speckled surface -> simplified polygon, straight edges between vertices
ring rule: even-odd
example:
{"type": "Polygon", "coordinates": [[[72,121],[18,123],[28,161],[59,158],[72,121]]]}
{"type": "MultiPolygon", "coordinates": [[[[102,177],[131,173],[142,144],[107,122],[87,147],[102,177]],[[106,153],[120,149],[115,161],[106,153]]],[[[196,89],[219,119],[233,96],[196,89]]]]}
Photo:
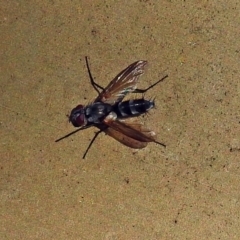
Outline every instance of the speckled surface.
{"type": "Polygon", "coordinates": [[[0,239],[181,239],[240,239],[239,223],[240,219],[240,96],[239,66],[240,60],[239,45],[240,5],[238,1],[197,1],[193,3],[186,1],[96,1],[23,1],[2,3],[1,20],[1,63],[0,116],[0,172],[0,239]],[[75,129],[67,122],[66,114],[78,104],[91,102],[97,95],[90,85],[83,56],[89,56],[92,73],[100,85],[106,86],[111,79],[129,64],[140,59],[147,60],[149,64],[145,73],[141,78],[140,87],[144,88],[167,73],[170,77],[146,94],[147,98],[156,97],[157,108],[141,120],[158,133],[158,140],[167,144],[166,150],[151,143],[143,150],[137,152],[123,146],[109,137],[102,135],[97,139],[86,159],[82,161],[82,156],[96,129],[92,128],[72,136],[58,143],[53,141],[75,129]]]}

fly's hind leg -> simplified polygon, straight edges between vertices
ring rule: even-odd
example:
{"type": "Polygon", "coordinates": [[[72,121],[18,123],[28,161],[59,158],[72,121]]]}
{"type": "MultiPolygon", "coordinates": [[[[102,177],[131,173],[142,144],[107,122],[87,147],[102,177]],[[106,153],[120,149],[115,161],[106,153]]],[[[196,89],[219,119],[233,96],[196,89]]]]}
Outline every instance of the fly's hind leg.
{"type": "Polygon", "coordinates": [[[145,93],[149,90],[155,86],[160,82],[167,78],[169,76],[167,75],[165,76],[161,79],[159,80],[158,81],[147,88],[145,89],[136,89],[132,92],[135,93],[145,93]]]}

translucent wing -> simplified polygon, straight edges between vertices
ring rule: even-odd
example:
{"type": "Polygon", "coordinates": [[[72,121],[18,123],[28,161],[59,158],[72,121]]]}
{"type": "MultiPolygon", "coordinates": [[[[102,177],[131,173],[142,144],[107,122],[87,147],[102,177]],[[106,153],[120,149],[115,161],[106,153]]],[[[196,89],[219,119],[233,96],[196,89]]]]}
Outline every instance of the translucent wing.
{"type": "Polygon", "coordinates": [[[125,123],[118,120],[114,120],[116,121],[111,121],[107,123],[108,125],[109,126],[115,130],[122,133],[127,136],[135,139],[142,142],[155,142],[155,133],[146,128],[141,124],[133,123],[125,123]]]}
{"type": "Polygon", "coordinates": [[[113,137],[113,138],[121,143],[126,146],[129,147],[136,149],[140,149],[145,147],[147,146],[147,142],[142,142],[128,136],[110,127],[104,130],[104,132],[109,136],[113,137]]]}
{"type": "Polygon", "coordinates": [[[105,118],[104,122],[108,127],[105,131],[107,134],[113,137],[117,140],[121,142],[125,145],[129,146],[133,148],[142,148],[146,146],[148,142],[154,142],[163,146],[166,147],[165,145],[157,141],[155,132],[152,131],[145,127],[143,124],[135,122],[123,121],[118,120],[113,117],[112,117],[111,113],[105,118]],[[141,147],[135,147],[135,143],[133,143],[132,139],[143,144],[142,145],[141,147]],[[121,137],[121,141],[115,137],[113,136],[118,135],[117,137],[121,137]],[[126,139],[122,140],[122,139],[124,135],[126,139]],[[121,134],[122,136],[118,136],[121,134]]]}
{"type": "Polygon", "coordinates": [[[138,61],[136,62],[135,62],[130,65],[116,76],[108,85],[99,95],[95,100],[95,102],[99,101],[111,104],[114,104],[121,101],[126,95],[127,94],[133,92],[137,87],[137,83],[140,75],[142,75],[144,71],[144,67],[147,63],[147,61],[138,61]]]}

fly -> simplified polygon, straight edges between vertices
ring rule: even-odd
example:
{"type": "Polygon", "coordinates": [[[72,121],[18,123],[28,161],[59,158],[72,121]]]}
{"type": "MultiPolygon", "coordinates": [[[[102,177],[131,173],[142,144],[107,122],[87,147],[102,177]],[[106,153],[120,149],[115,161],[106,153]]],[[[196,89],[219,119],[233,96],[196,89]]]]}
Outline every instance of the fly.
{"type": "Polygon", "coordinates": [[[98,93],[98,95],[92,103],[86,106],[79,105],[72,109],[68,120],[76,127],[80,128],[55,141],[57,142],[81,130],[94,126],[100,130],[95,135],[91,141],[83,156],[84,159],[93,143],[99,134],[103,132],[112,137],[121,143],[129,147],[139,149],[146,147],[149,142],[153,142],[166,148],[166,145],[157,141],[155,132],[152,131],[142,125],[142,124],[135,121],[129,121],[130,118],[136,117],[146,113],[155,106],[154,100],[147,100],[143,98],[124,101],[123,100],[126,95],[130,93],[144,93],[168,77],[168,74],[146,89],[138,89],[137,84],[139,80],[139,76],[143,74],[147,61],[137,61],[133,63],[121,72],[110,82],[106,88],[102,87],[95,82],[91,74],[87,57],[85,57],[88,72],[92,86],[98,93]]]}

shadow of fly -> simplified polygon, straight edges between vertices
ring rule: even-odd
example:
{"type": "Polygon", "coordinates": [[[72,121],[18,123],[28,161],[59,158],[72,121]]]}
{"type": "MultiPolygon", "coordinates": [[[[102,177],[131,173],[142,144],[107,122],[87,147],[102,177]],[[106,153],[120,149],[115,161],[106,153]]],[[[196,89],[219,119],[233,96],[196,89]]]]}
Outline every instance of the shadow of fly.
{"type": "Polygon", "coordinates": [[[153,142],[166,148],[166,145],[157,141],[155,132],[148,129],[142,124],[130,119],[146,113],[155,106],[154,100],[147,100],[142,97],[142,98],[123,101],[125,96],[130,93],[139,93],[143,94],[169,76],[167,75],[164,77],[145,89],[138,89],[137,85],[139,78],[144,72],[144,68],[148,62],[142,60],[134,62],[121,72],[110,82],[106,88],[102,87],[94,81],[89,66],[87,57],[85,57],[88,72],[91,84],[98,94],[95,100],[87,106],[79,105],[72,109],[69,120],[73,125],[75,127],[79,127],[78,129],[56,140],[56,142],[68,137],[77,132],[93,126],[97,127],[99,130],[92,139],[83,156],[83,160],[85,158],[89,150],[99,134],[103,132],[125,145],[132,148],[139,149],[146,147],[149,142],[153,142]]]}

